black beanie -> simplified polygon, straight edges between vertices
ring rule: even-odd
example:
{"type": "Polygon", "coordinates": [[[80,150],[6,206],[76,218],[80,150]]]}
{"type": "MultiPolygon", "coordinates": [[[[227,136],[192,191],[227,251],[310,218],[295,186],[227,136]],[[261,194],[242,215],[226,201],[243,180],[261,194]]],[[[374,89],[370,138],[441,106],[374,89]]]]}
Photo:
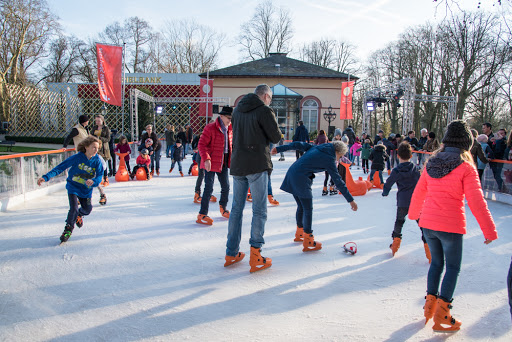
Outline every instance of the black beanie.
{"type": "Polygon", "coordinates": [[[86,115],[80,115],[79,119],[79,123],[81,124],[85,122],[89,121],[89,117],[86,115]]]}
{"type": "Polygon", "coordinates": [[[455,147],[467,151],[471,149],[473,142],[473,137],[469,125],[465,122],[461,120],[454,120],[448,125],[447,130],[441,142],[447,147],[455,147]]]}

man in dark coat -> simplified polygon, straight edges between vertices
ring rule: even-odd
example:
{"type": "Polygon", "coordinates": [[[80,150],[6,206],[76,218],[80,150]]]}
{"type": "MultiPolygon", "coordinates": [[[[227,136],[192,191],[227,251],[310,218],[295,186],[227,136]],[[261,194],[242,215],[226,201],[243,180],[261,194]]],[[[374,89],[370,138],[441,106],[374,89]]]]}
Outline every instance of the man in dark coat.
{"type": "Polygon", "coordinates": [[[233,204],[229,219],[226,255],[226,267],[243,259],[244,253],[239,253],[243,215],[248,189],[251,188],[253,217],[251,227],[251,237],[249,241],[251,248],[250,264],[252,272],[271,267],[271,259],[262,257],[259,250],[264,243],[263,237],[267,214],[268,172],[272,170],[272,165],[269,147],[271,143],[277,144],[281,138],[281,133],[274,113],[269,106],[272,100],[272,91],[268,85],[263,84],[256,87],[254,93],[248,94],[242,98],[233,112],[232,119],[232,125],[233,135],[230,173],[233,177],[233,204]]]}
{"type": "MultiPolygon", "coordinates": [[[[296,130],[296,132],[293,138],[293,141],[305,142],[310,143],[309,134],[306,127],[304,126],[303,121],[299,121],[296,130]]],[[[299,159],[304,153],[303,151],[296,150],[296,159],[299,159]]]]}
{"type": "Polygon", "coordinates": [[[153,151],[150,151],[151,165],[151,176],[155,175],[154,174],[155,166],[156,163],[156,174],[160,176],[160,166],[161,148],[161,144],[156,133],[153,130],[153,125],[149,124],[146,127],[146,132],[141,136],[140,140],[142,145],[148,138],[152,139],[153,143],[152,148],[153,146],[153,151]]]}

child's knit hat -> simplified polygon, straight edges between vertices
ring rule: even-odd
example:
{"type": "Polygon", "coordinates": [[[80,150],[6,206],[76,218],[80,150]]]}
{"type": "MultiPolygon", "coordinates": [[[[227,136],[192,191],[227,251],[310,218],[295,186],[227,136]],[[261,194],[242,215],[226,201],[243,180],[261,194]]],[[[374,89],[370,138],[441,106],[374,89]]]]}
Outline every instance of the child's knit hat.
{"type": "Polygon", "coordinates": [[[148,149],[145,149],[145,148],[141,150],[141,154],[146,155],[150,154],[149,153],[148,149]]]}
{"type": "Polygon", "coordinates": [[[443,138],[442,143],[447,147],[453,147],[468,151],[471,149],[473,142],[473,137],[469,125],[465,122],[461,120],[454,120],[448,125],[447,130],[443,138]]]}

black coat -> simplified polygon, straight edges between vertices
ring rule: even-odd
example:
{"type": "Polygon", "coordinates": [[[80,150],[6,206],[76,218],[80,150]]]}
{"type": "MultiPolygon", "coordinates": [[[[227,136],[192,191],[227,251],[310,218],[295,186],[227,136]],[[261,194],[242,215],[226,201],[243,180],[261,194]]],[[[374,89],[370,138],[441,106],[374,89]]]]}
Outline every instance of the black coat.
{"type": "Polygon", "coordinates": [[[352,128],[351,127],[347,127],[343,132],[342,135],[346,135],[348,137],[349,141],[348,145],[349,144],[350,145],[354,144],[356,136],[352,128]]]}
{"type": "Polygon", "coordinates": [[[387,179],[384,185],[382,196],[387,196],[389,193],[394,183],[397,183],[398,192],[397,193],[397,207],[409,207],[413,192],[418,181],[420,177],[420,173],[414,164],[410,162],[405,162],[400,164],[392,170],[391,175],[387,179]]]}
{"type": "Polygon", "coordinates": [[[141,145],[145,145],[145,141],[149,138],[151,138],[153,141],[153,150],[156,151],[161,149],[161,144],[155,132],[152,132],[150,136],[149,136],[147,132],[143,133],[140,140],[141,141],[141,145]]]}
{"type": "Polygon", "coordinates": [[[272,165],[269,146],[272,143],[277,144],[280,140],[282,134],[278,126],[275,115],[271,108],[265,105],[263,101],[254,93],[250,93],[242,98],[233,112],[232,117],[233,136],[232,145],[232,152],[230,173],[234,176],[245,176],[272,170],[272,165]]]}
{"type": "Polygon", "coordinates": [[[296,129],[295,135],[293,137],[293,141],[307,142],[310,143],[309,134],[306,127],[303,125],[299,125],[296,129]]]}
{"type": "Polygon", "coordinates": [[[384,145],[376,145],[372,151],[371,151],[369,159],[372,161],[371,168],[371,170],[374,170],[383,171],[385,167],[385,163],[388,159],[390,157],[386,154],[384,145]]]}

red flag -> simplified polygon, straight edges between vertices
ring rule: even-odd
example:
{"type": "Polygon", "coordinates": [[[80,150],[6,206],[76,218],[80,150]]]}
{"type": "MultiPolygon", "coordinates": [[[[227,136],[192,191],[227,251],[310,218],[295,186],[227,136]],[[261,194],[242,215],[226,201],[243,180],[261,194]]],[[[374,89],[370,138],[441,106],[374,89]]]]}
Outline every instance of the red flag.
{"type": "MultiPolygon", "coordinates": [[[[206,97],[210,98],[213,97],[213,79],[208,79],[208,85],[207,83],[207,79],[200,78],[200,97],[206,97]]],[[[212,117],[213,115],[212,110],[213,106],[212,103],[200,103],[199,106],[199,116],[206,116],[206,112],[208,112],[208,117],[212,117]]]]}
{"type": "Polygon", "coordinates": [[[353,119],[352,108],[352,101],[353,89],[355,81],[351,81],[347,82],[342,82],[341,100],[340,109],[340,118],[341,120],[348,119],[353,119]]]}
{"type": "Polygon", "coordinates": [[[107,103],[118,106],[122,106],[122,47],[109,45],[97,44],[96,43],[97,53],[98,83],[101,100],[107,103]]]}

